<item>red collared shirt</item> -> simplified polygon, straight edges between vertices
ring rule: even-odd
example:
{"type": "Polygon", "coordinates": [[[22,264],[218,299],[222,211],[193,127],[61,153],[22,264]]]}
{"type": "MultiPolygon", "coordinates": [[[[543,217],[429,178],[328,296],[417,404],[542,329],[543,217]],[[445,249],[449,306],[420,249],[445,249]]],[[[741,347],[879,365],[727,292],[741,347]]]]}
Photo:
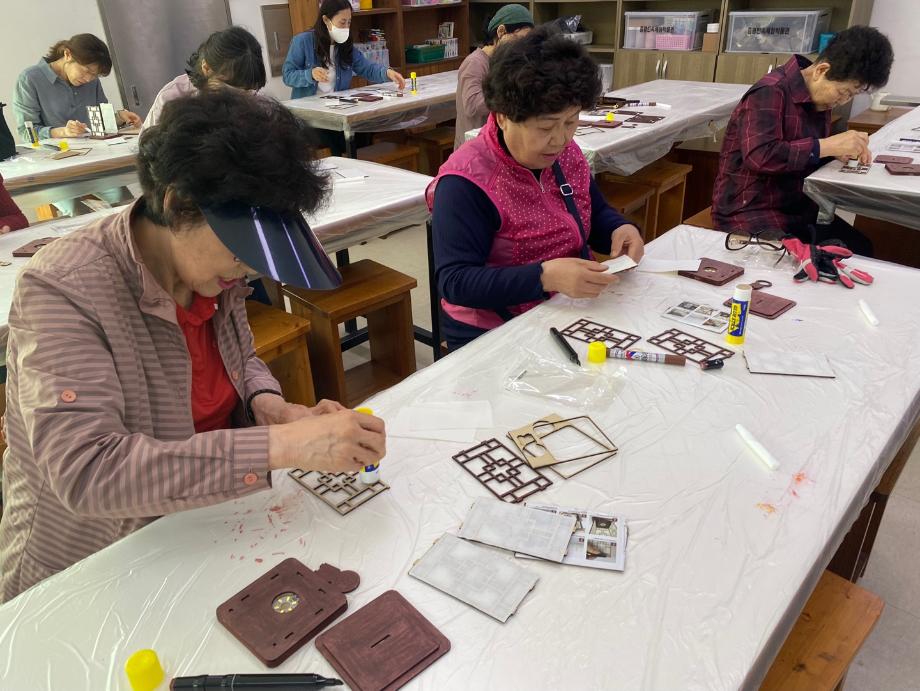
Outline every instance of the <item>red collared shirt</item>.
{"type": "Polygon", "coordinates": [[[212,318],[217,309],[216,298],[208,298],[195,293],[191,306],[187,310],[176,303],[176,316],[185,338],[192,368],[191,397],[191,407],[195,430],[199,433],[222,429],[229,429],[231,425],[231,414],[239,401],[239,397],[227,373],[217,345],[212,318]]]}
{"type": "Polygon", "coordinates": [[[718,229],[749,231],[774,229],[797,234],[816,221],[818,208],[803,192],[804,179],[824,163],[814,155],[816,140],[830,136],[831,110],[816,110],[800,71],[812,63],[804,57],[796,55],[783,65],[761,79],[747,92],[731,116],[720,156],[719,171],[713,190],[712,217],[718,229]]]}

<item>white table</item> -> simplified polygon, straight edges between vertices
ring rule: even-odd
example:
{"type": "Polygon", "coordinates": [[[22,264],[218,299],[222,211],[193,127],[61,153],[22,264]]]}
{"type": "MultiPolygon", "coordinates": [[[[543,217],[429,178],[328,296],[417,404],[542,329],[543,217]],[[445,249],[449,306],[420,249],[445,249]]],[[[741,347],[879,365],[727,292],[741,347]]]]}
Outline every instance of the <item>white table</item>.
{"type": "MultiPolygon", "coordinates": [[[[283,101],[284,106],[316,128],[343,132],[351,155],[354,133],[396,130],[419,126],[427,122],[443,122],[456,116],[456,98],[458,71],[454,70],[435,74],[417,77],[417,94],[411,94],[409,79],[401,97],[387,97],[379,101],[341,105],[338,100],[319,95],[283,101]]],[[[370,93],[378,95],[385,91],[396,91],[396,86],[392,82],[336,92],[336,96],[348,97],[355,93],[370,93]]]]}
{"type": "MultiPolygon", "coordinates": [[[[431,177],[375,163],[331,157],[323,160],[343,172],[359,172],[368,175],[365,180],[335,184],[327,205],[307,220],[328,253],[336,252],[407,226],[424,223],[428,215],[424,192],[431,177]]],[[[17,274],[29,259],[11,257],[12,251],[38,238],[64,235],[113,211],[109,210],[72,218],[59,219],[0,236],[0,260],[13,262],[10,266],[0,267],[0,345],[5,350],[9,309],[17,274]]]]}
{"type": "Polygon", "coordinates": [[[21,193],[26,190],[73,182],[89,178],[93,178],[134,169],[138,144],[138,136],[129,136],[111,140],[92,140],[84,138],[66,139],[72,149],[90,148],[89,154],[56,160],[51,158],[56,152],[45,147],[31,150],[17,147],[17,157],[0,163],[0,173],[4,180],[4,186],[11,192],[21,193]]]}
{"type": "MultiPolygon", "coordinates": [[[[844,164],[834,159],[804,180],[804,191],[821,206],[822,214],[832,216],[836,208],[920,229],[920,176],[898,176],[890,174],[883,164],[873,163],[869,172],[864,175],[840,172],[844,164]]],[[[889,146],[903,137],[920,140],[920,109],[915,107],[912,111],[889,123],[870,136],[869,147],[873,157],[882,154],[911,157],[915,163],[920,163],[920,153],[913,153],[889,150],[889,146]]],[[[920,141],[905,143],[920,145],[920,141]]]]}
{"type": "MultiPolygon", "coordinates": [[[[614,96],[670,105],[671,109],[656,107],[629,107],[623,109],[650,115],[662,115],[664,119],[656,123],[611,129],[595,128],[590,133],[576,136],[575,141],[582,150],[594,173],[607,172],[622,175],[630,175],[667,154],[676,143],[705,136],[712,136],[726,125],[732,112],[751,85],[671,80],[656,80],[610,92],[614,96]]],[[[479,130],[473,130],[465,134],[467,140],[476,136],[479,130]]],[[[624,122],[629,116],[620,116],[615,119],[624,122]]]]}
{"type": "MultiPolygon", "coordinates": [[[[391,438],[380,472],[392,488],[346,517],[340,517],[278,472],[272,490],[226,504],[169,516],[58,574],[0,608],[0,649],[5,650],[4,680],[11,689],[126,689],[121,666],[134,649],[153,647],[171,675],[267,671],[216,620],[215,607],[286,556],[316,568],[322,561],[358,571],[363,582],[349,597],[349,613],[395,587],[451,640],[452,650],[408,686],[414,689],[755,689],[833,552],[918,414],[920,351],[916,346],[920,304],[908,297],[920,291],[920,271],[870,260],[852,261],[876,274],[876,285],[851,291],[825,284],[793,284],[788,265],[773,271],[771,258],[749,256],[745,280],[772,279],[773,293],[796,300],[799,305],[773,322],[751,317],[747,347],[827,353],[837,373],[836,380],[750,375],[739,352],[720,372],[638,363],[604,365],[621,376],[619,394],[602,409],[588,411],[619,447],[618,457],[534,496],[534,500],[620,512],[630,521],[626,571],[621,574],[532,562],[518,562],[540,578],[515,615],[503,625],[407,575],[407,571],[440,535],[459,526],[473,500],[488,493],[450,458],[468,444],[391,438]],[[772,474],[744,447],[732,428],[740,421],[778,457],[782,468],[772,474]],[[867,299],[881,324],[870,328],[856,306],[856,297],[867,299]]],[[[503,392],[501,382],[523,346],[560,359],[546,329],[587,316],[648,338],[676,325],[658,315],[686,297],[715,304],[731,294],[731,286],[717,288],[672,275],[631,274],[596,302],[556,299],[496,330],[368,401],[377,413],[391,420],[405,405],[439,401],[491,400],[495,427],[476,431],[477,440],[496,436],[553,411],[574,413],[547,400],[503,392]]],[[[711,257],[741,262],[743,255],[722,250],[720,233],[683,226],[650,243],[648,253],[659,258],[711,257]]],[[[276,670],[334,674],[311,642],[276,670]]]]}

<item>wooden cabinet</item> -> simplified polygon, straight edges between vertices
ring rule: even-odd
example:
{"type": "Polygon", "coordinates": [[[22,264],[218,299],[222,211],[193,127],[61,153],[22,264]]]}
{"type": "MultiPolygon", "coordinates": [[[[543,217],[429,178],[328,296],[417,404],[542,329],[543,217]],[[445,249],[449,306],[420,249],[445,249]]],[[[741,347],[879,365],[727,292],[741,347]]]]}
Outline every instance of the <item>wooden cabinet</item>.
{"type": "Polygon", "coordinates": [[[757,54],[735,53],[724,53],[719,56],[715,74],[715,81],[724,83],[753,84],[777,67],[781,66],[790,58],[792,54],[757,54]]]}
{"type": "Polygon", "coordinates": [[[282,77],[282,68],[293,36],[292,23],[290,19],[289,8],[287,4],[263,5],[261,9],[264,30],[267,41],[271,77],[282,77]]]}
{"type": "Polygon", "coordinates": [[[711,82],[714,74],[717,55],[713,53],[706,53],[690,51],[665,51],[621,50],[616,53],[614,68],[614,88],[621,88],[658,79],[668,79],[711,82]]]}

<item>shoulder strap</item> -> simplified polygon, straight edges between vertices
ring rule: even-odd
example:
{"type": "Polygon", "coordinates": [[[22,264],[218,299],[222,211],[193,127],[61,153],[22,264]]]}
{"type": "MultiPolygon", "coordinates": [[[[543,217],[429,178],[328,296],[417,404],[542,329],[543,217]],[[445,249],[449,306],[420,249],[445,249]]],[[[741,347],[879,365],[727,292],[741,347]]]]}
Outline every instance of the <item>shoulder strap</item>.
{"type": "Polygon", "coordinates": [[[552,168],[556,182],[559,186],[559,190],[568,211],[574,218],[577,224],[580,233],[583,239],[581,250],[581,258],[585,259],[589,258],[589,250],[587,242],[588,238],[579,212],[574,200],[574,189],[567,181],[561,168],[558,161],[554,161],[552,168]]]}

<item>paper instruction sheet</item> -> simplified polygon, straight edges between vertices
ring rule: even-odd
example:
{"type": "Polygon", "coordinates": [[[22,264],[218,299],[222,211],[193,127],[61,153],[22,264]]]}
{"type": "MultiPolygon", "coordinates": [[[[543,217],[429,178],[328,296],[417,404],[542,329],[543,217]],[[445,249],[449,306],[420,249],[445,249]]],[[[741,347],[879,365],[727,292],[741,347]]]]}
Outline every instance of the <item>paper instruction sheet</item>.
{"type": "Polygon", "coordinates": [[[490,549],[462,539],[450,534],[445,534],[415,563],[408,574],[504,623],[517,609],[524,598],[536,584],[538,577],[516,564],[510,559],[490,549]]]}
{"type": "Polygon", "coordinates": [[[477,498],[466,517],[459,534],[462,538],[556,562],[562,561],[575,525],[575,517],[559,515],[507,503],[492,498],[477,498]]]}
{"type": "MultiPolygon", "coordinates": [[[[625,570],[625,560],[627,537],[626,520],[621,516],[556,506],[528,503],[527,507],[557,515],[567,515],[575,518],[575,525],[562,564],[573,565],[599,569],[621,571],[625,570]]],[[[516,556],[525,557],[528,555],[518,554],[516,556]]]]}

